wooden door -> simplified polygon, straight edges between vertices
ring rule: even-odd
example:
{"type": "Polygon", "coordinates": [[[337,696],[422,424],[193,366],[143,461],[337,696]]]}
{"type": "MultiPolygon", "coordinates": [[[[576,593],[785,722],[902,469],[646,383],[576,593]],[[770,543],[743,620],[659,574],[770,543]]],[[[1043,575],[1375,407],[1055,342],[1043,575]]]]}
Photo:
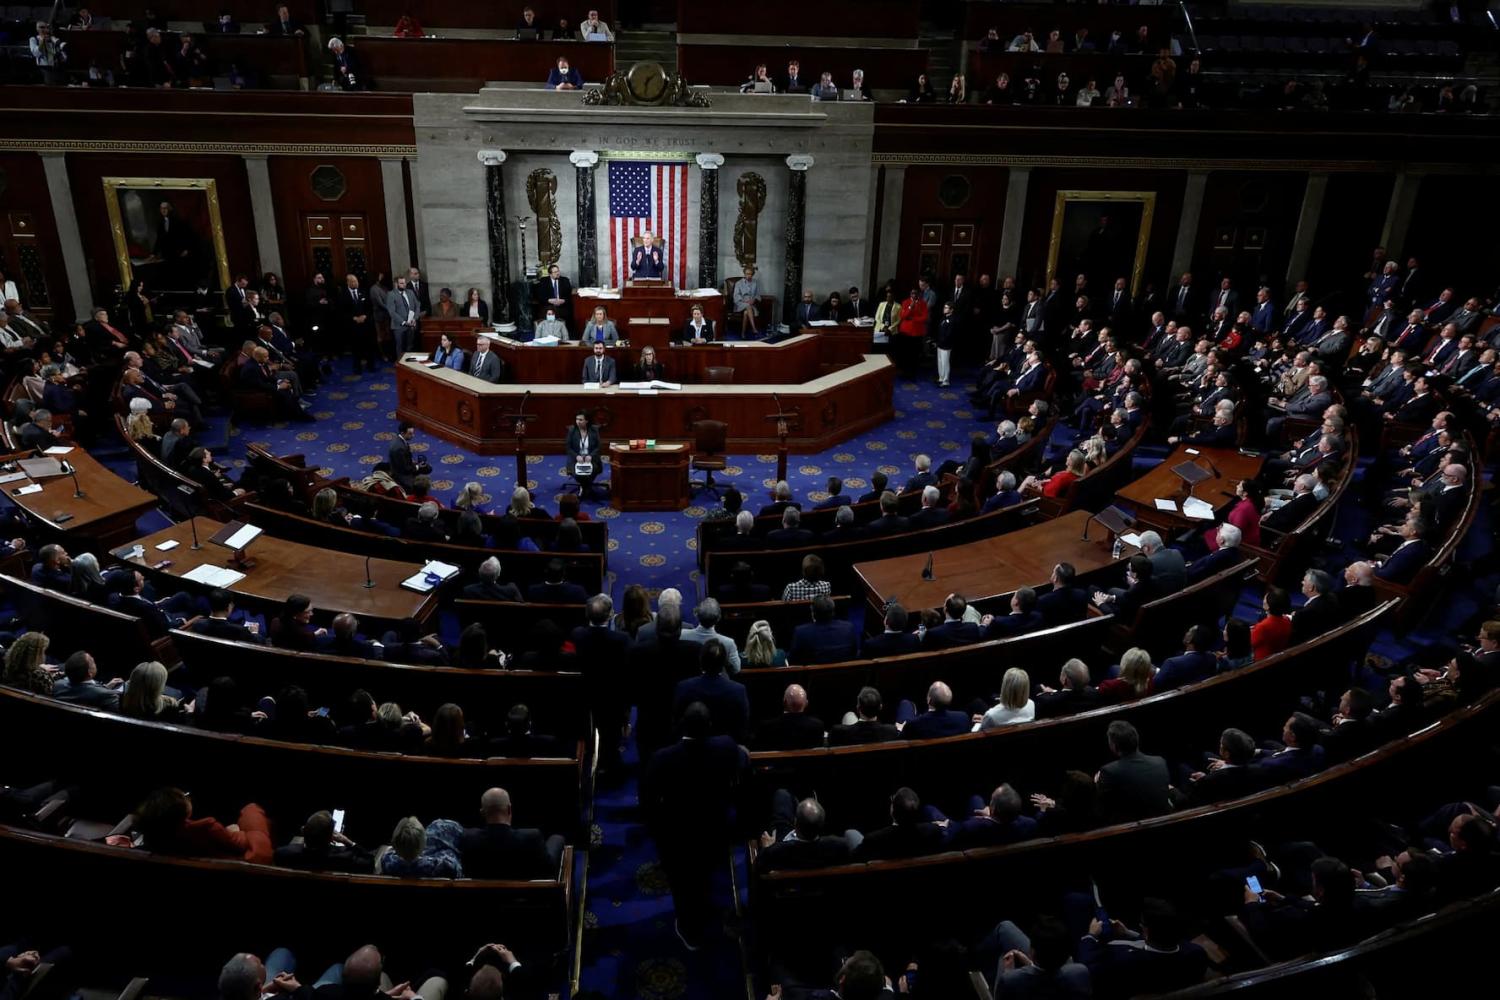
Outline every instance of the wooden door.
{"type": "Polygon", "coordinates": [[[978,228],[977,221],[924,221],[914,243],[917,255],[915,274],[925,276],[935,284],[950,284],[953,276],[960,274],[973,277],[978,228]]]}
{"type": "Polygon", "coordinates": [[[330,287],[341,287],[347,274],[354,273],[364,285],[370,280],[371,254],[365,215],[361,213],[315,214],[303,212],[301,231],[303,235],[302,257],[308,275],[320,272],[324,274],[330,287]]]}

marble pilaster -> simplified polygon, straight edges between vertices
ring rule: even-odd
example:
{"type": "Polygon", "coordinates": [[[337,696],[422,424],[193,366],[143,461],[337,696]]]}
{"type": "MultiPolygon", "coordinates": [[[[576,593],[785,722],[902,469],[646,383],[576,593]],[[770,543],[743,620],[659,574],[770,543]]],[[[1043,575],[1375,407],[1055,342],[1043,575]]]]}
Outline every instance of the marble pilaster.
{"type": "Polygon", "coordinates": [[[796,310],[802,298],[803,270],[806,234],[806,206],[807,174],[814,162],[814,156],[807,154],[794,154],[785,158],[789,171],[789,194],[786,216],[785,239],[786,243],[783,300],[783,321],[790,327],[794,325],[796,310]]]}
{"type": "Polygon", "coordinates": [[[494,322],[514,322],[516,318],[512,308],[512,290],[510,286],[510,266],[506,208],[504,190],[503,165],[507,156],[503,150],[478,150],[478,158],[485,168],[489,259],[492,297],[491,316],[494,322]]]}
{"type": "Polygon", "coordinates": [[[574,150],[569,158],[575,167],[576,185],[576,220],[578,269],[576,287],[594,287],[599,284],[596,220],[594,170],[599,160],[598,152],[590,150],[574,150]]]}
{"type": "Polygon", "coordinates": [[[722,155],[714,153],[705,153],[696,155],[696,161],[700,169],[700,204],[698,241],[699,251],[698,288],[713,288],[718,286],[718,250],[719,168],[723,166],[725,159],[722,155]]]}

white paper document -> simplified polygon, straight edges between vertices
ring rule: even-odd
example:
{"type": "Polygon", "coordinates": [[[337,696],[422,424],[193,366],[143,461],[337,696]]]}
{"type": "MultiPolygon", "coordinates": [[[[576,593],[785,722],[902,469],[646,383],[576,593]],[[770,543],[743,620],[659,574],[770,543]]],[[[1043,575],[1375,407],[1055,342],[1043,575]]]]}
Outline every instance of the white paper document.
{"type": "Polygon", "coordinates": [[[643,391],[664,389],[676,391],[681,389],[681,384],[655,380],[644,382],[622,382],[619,387],[623,390],[643,391]]]}
{"type": "Polygon", "coordinates": [[[445,581],[452,578],[460,572],[460,567],[437,560],[431,560],[424,565],[421,573],[435,575],[445,581]]]}
{"type": "Polygon", "coordinates": [[[1196,449],[1188,448],[1184,450],[1184,454],[1188,455],[1195,456],[1199,455],[1201,453],[1196,449]]]}
{"type": "Polygon", "coordinates": [[[1156,498],[1154,501],[1155,507],[1157,510],[1177,512],[1178,508],[1175,501],[1167,499],[1156,498]]]}
{"type": "Polygon", "coordinates": [[[804,325],[806,326],[817,327],[833,327],[839,325],[836,320],[813,320],[804,325]]]}
{"type": "Polygon", "coordinates": [[[177,547],[180,543],[176,540],[169,539],[156,545],[155,548],[160,551],[168,551],[177,547]]]}
{"type": "Polygon", "coordinates": [[[1214,508],[1206,502],[1195,497],[1190,497],[1183,501],[1183,514],[1190,518],[1202,520],[1211,520],[1215,518],[1214,508]]]}
{"type": "Polygon", "coordinates": [[[8,483],[28,478],[25,472],[13,472],[0,475],[0,484],[8,483]]]}
{"type": "Polygon", "coordinates": [[[14,496],[24,496],[43,491],[43,486],[40,484],[33,483],[19,488],[12,492],[14,496]]]}
{"type": "Polygon", "coordinates": [[[209,586],[222,589],[229,587],[244,579],[244,574],[230,568],[203,564],[181,575],[185,579],[190,580],[209,586]]]}
{"type": "Polygon", "coordinates": [[[74,448],[70,446],[59,446],[48,447],[43,453],[44,455],[53,456],[68,455],[74,448]]]}
{"type": "Polygon", "coordinates": [[[263,532],[261,528],[246,524],[225,541],[226,547],[236,550],[242,549],[248,545],[263,532]]]}
{"type": "Polygon", "coordinates": [[[1133,532],[1128,532],[1118,536],[1119,542],[1139,548],[1140,546],[1140,534],[1133,532]]]}
{"type": "Polygon", "coordinates": [[[401,582],[401,587],[421,593],[427,593],[434,589],[438,584],[432,581],[435,576],[439,582],[448,580],[458,574],[459,567],[433,560],[427,563],[416,573],[401,582]]]}
{"type": "Polygon", "coordinates": [[[217,366],[213,362],[206,359],[196,357],[192,359],[192,364],[207,369],[213,369],[217,366]]]}

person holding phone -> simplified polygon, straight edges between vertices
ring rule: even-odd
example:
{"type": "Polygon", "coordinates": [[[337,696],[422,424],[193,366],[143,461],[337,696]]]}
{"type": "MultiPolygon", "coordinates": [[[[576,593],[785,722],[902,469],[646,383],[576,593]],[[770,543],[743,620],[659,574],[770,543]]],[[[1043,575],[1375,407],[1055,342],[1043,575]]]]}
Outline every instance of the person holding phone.
{"type": "Polygon", "coordinates": [[[368,874],[373,872],[373,855],[360,847],[343,832],[344,810],[338,809],[332,811],[320,810],[308,817],[301,830],[301,842],[288,844],[275,849],[274,862],[277,866],[306,871],[320,871],[356,874],[368,874]]]}

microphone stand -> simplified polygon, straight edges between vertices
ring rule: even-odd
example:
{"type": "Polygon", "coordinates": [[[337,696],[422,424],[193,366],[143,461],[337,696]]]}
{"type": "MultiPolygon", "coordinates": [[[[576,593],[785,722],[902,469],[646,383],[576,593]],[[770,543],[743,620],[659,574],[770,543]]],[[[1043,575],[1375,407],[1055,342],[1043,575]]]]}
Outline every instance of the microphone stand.
{"type": "Polygon", "coordinates": [[[187,512],[193,539],[191,550],[198,551],[202,549],[196,531],[196,521],[194,508],[196,500],[196,495],[192,487],[184,484],[176,487],[188,500],[187,512]]]}
{"type": "Polygon", "coordinates": [[[929,552],[923,569],[921,573],[921,579],[925,581],[931,581],[935,578],[933,571],[933,554],[929,552]]]}
{"type": "Polygon", "coordinates": [[[366,580],[363,585],[364,589],[373,589],[375,584],[370,574],[370,562],[371,556],[367,556],[365,560],[365,568],[366,580]]]}
{"type": "Polygon", "coordinates": [[[71,475],[74,482],[75,488],[74,499],[80,499],[85,498],[86,494],[81,490],[76,472],[76,468],[70,462],[62,461],[61,466],[62,470],[71,475]]]}

